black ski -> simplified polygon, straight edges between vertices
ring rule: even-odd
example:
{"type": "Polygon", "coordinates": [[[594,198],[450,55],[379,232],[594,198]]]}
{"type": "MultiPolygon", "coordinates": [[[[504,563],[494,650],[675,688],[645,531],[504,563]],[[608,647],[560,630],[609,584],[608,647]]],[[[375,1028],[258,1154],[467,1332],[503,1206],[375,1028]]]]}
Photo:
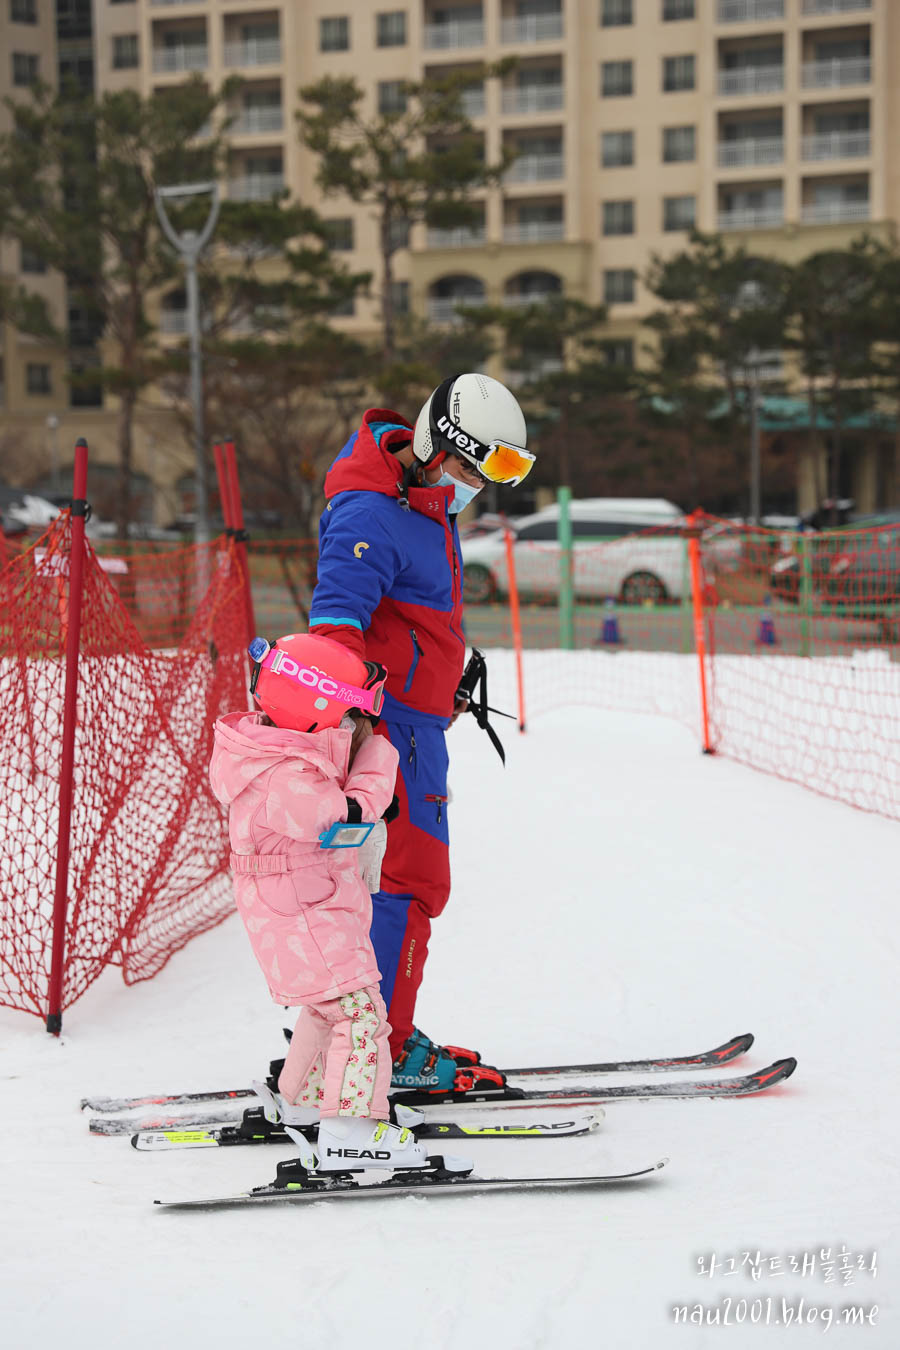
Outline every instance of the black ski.
{"type": "MultiPolygon", "coordinates": [[[[138,1132],[132,1136],[131,1143],[138,1151],[168,1151],[176,1149],[222,1147],[265,1144],[292,1144],[291,1140],[282,1125],[268,1122],[261,1107],[246,1110],[243,1119],[239,1124],[193,1129],[174,1129],[138,1132]]],[[[494,1122],[484,1118],[470,1124],[458,1121],[426,1122],[413,1127],[417,1139],[431,1141],[449,1139],[461,1140],[546,1139],[587,1135],[595,1130],[599,1123],[598,1114],[583,1111],[554,1119],[517,1124],[494,1122]]],[[[317,1126],[295,1127],[312,1142],[317,1136],[317,1126]]]]}
{"type": "MultiPolygon", "coordinates": [[[[521,1067],[500,1070],[508,1077],[564,1077],[625,1072],[661,1072],[694,1068],[716,1067],[731,1062],[747,1052],[753,1042],[753,1035],[748,1033],[734,1038],[711,1050],[696,1055],[577,1064],[521,1067]]],[[[233,1089],[126,1097],[88,1097],[81,1100],[81,1108],[106,1113],[134,1110],[146,1106],[174,1106],[206,1101],[231,1101],[254,1096],[252,1088],[233,1089]]]]}
{"type": "Polygon", "coordinates": [[[444,1169],[440,1158],[430,1160],[431,1166],[417,1175],[411,1168],[385,1180],[359,1183],[352,1174],[320,1175],[308,1173],[293,1159],[279,1165],[276,1182],[247,1191],[215,1197],[153,1201],[155,1205],[171,1208],[234,1206],[248,1203],[314,1201],[431,1194],[446,1194],[479,1191],[512,1191],[584,1188],[630,1182],[650,1176],[665,1165],[669,1159],[663,1159],[650,1166],[622,1174],[528,1177],[477,1177],[444,1169]]]}
{"type": "MultiPolygon", "coordinates": [[[[441,1120],[440,1112],[451,1106],[456,1118],[462,1105],[478,1111],[487,1107],[541,1109],[585,1107],[617,1100],[663,1098],[677,1099],[742,1097],[767,1091],[786,1079],[795,1071],[797,1060],[790,1056],[755,1072],[726,1078],[677,1081],[658,1081],[601,1087],[580,1086],[545,1090],[504,1087],[492,1092],[441,1095],[427,1092],[391,1093],[393,1102],[424,1110],[430,1119],[441,1120]]],[[[101,1134],[131,1134],[137,1132],[194,1129],[207,1126],[236,1123],[242,1117],[242,1109],[226,1105],[216,1111],[183,1116],[162,1116],[143,1118],[134,1114],[93,1118],[90,1123],[91,1132],[101,1134]]]]}

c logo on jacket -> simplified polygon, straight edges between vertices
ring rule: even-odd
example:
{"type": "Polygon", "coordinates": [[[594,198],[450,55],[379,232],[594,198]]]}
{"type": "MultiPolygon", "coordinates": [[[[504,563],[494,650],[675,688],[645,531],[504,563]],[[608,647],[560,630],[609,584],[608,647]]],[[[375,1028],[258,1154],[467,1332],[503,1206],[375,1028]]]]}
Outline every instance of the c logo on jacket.
{"type": "Polygon", "coordinates": [[[361,558],[363,550],[368,550],[371,546],[364,541],[360,541],[354,546],[353,553],[356,558],[361,558]]]}

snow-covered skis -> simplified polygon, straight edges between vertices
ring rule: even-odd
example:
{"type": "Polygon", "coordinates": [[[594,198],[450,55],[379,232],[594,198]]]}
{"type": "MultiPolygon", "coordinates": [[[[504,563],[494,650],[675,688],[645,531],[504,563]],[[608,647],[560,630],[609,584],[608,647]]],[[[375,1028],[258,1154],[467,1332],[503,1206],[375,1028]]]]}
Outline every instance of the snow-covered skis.
{"type": "MultiPolygon", "coordinates": [[[[569,1077],[613,1074],[623,1072],[646,1072],[651,1073],[720,1066],[731,1062],[747,1052],[754,1040],[753,1034],[748,1033],[736,1037],[711,1050],[692,1055],[589,1063],[509,1068],[500,1070],[508,1078],[569,1077]]],[[[252,1089],[244,1087],[209,1091],[124,1097],[97,1096],[82,1098],[81,1108],[106,1113],[135,1110],[142,1107],[187,1105],[194,1102],[234,1101],[254,1096],[252,1089]]]]}
{"type": "Polygon", "coordinates": [[[628,1183],[650,1176],[664,1166],[669,1159],[662,1159],[654,1164],[632,1172],[604,1175],[509,1177],[478,1177],[445,1169],[441,1158],[430,1159],[431,1166],[418,1174],[408,1170],[382,1181],[359,1182],[352,1174],[318,1175],[306,1171],[295,1158],[279,1164],[275,1182],[247,1191],[213,1197],[154,1201],[156,1205],[169,1208],[216,1207],[279,1201],[291,1202],[370,1198],[392,1196],[447,1194],[486,1191],[516,1191],[583,1188],[628,1183]]]}
{"type": "MultiPolygon", "coordinates": [[[[505,1110],[526,1108],[530,1110],[583,1108],[618,1100],[664,1098],[674,1099],[743,1097],[767,1091],[788,1078],[795,1071],[797,1060],[790,1056],[752,1073],[722,1078],[711,1078],[674,1081],[658,1080],[641,1083],[570,1087],[532,1090],[507,1087],[491,1092],[439,1096],[425,1092],[391,1093],[395,1102],[424,1110],[429,1120],[439,1121],[449,1108],[453,1118],[458,1118],[460,1108],[505,1110]]],[[[243,1107],[226,1104],[215,1111],[145,1117],[135,1113],[95,1117],[90,1120],[90,1132],[101,1134],[130,1134],[149,1131],[184,1130],[235,1123],[242,1118],[243,1107]]]]}
{"type": "MultiPolygon", "coordinates": [[[[471,1140],[524,1139],[534,1140],[587,1135],[597,1128],[603,1112],[595,1109],[591,1112],[572,1113],[559,1119],[529,1120],[522,1123],[510,1123],[494,1120],[426,1122],[415,1127],[416,1137],[421,1140],[467,1139],[471,1140]]],[[[237,1124],[194,1129],[174,1129],[139,1132],[132,1136],[132,1144],[138,1151],[168,1151],[176,1149],[222,1147],[264,1144],[290,1144],[291,1140],[283,1126],[268,1121],[260,1108],[245,1111],[243,1120],[237,1124]]],[[[315,1139],[316,1127],[303,1127],[299,1129],[307,1138],[315,1139]]]]}

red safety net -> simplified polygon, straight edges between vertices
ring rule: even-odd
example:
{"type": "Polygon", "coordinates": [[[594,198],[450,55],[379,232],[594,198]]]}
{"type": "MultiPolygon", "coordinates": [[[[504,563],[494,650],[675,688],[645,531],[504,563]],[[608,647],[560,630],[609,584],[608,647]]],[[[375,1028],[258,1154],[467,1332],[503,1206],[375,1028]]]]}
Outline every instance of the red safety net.
{"type": "MultiPolygon", "coordinates": [[[[149,978],[194,935],[220,922],[232,909],[226,824],[206,778],[215,717],[246,704],[246,614],[233,542],[131,554],[111,545],[101,556],[84,543],[84,580],[62,1006],[70,1006],[108,964],[119,964],[127,983],[149,978]]],[[[4,711],[0,743],[0,1003],[44,1016],[47,1011],[60,785],[60,758],[73,520],[66,510],[40,540],[0,572],[0,700],[4,711]]]]}

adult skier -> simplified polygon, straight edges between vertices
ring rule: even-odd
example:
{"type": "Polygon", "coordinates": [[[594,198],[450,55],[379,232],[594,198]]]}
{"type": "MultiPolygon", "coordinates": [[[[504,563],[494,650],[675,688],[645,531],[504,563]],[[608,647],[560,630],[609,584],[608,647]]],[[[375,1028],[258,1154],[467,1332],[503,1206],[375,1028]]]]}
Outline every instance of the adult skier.
{"type": "Polygon", "coordinates": [[[389,825],[380,890],[373,895],[372,937],[390,1022],[394,1085],[442,1092],[470,1090],[480,1080],[502,1081],[497,1073],[480,1065],[477,1053],[435,1044],[414,1026],[415,1003],[427,955],[432,920],[444,910],[450,887],[445,730],[468,705],[456,696],[464,666],[465,640],[462,629],[462,572],[456,516],[488,482],[516,485],[529,473],[535,457],[526,450],[526,422],[516,399],[503,384],[481,373],[449,376],[433,391],[413,425],[392,410],[370,409],[331,467],[325,481],[327,505],[320,522],[318,579],[312,600],[309,632],[335,639],[362,659],[381,663],[389,670],[380,720],[358,719],[354,748],[373,732],[388,737],[399,753],[398,815],[389,825]]]}

